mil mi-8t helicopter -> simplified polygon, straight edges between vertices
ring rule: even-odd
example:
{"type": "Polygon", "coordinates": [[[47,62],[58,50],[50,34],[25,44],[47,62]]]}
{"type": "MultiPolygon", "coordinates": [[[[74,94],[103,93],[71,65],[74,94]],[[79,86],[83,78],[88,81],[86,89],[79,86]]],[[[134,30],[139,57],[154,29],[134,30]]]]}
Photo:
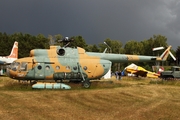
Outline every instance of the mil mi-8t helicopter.
{"type": "Polygon", "coordinates": [[[91,52],[87,52],[82,48],[79,47],[75,48],[71,48],[66,46],[73,40],[67,38],[62,40],[62,42],[67,43],[66,45],[62,47],[58,46],[50,46],[50,49],[34,49],[30,51],[30,57],[21,58],[16,60],[11,64],[9,69],[9,73],[8,73],[11,78],[19,80],[28,80],[32,81],[45,80],[54,80],[57,82],[59,79],[62,83],[64,81],[62,80],[78,81],[82,81],[83,85],[86,89],[90,87],[90,80],[97,79],[99,79],[107,73],[111,67],[112,62],[116,63],[125,62],[133,62],[138,61],[142,62],[159,61],[165,61],[168,57],[171,46],[168,47],[163,53],[160,57],[154,56],[133,55],[119,54],[113,54],[102,52],[104,53],[91,52]]]}

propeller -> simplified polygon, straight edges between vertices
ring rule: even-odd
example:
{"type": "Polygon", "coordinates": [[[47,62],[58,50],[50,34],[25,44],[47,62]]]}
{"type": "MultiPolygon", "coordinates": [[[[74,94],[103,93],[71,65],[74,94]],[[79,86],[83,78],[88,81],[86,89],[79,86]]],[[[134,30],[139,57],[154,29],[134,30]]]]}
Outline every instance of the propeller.
{"type": "Polygon", "coordinates": [[[169,51],[170,56],[172,57],[175,62],[176,60],[176,59],[173,54],[169,51]]]}

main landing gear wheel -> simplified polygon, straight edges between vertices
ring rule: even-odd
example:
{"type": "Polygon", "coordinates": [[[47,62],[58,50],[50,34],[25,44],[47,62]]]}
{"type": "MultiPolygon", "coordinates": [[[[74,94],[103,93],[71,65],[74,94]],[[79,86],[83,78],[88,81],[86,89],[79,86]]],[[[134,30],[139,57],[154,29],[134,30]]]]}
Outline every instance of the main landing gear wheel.
{"type": "Polygon", "coordinates": [[[83,84],[84,89],[85,88],[89,88],[91,85],[92,84],[88,81],[84,81],[83,84]]]}

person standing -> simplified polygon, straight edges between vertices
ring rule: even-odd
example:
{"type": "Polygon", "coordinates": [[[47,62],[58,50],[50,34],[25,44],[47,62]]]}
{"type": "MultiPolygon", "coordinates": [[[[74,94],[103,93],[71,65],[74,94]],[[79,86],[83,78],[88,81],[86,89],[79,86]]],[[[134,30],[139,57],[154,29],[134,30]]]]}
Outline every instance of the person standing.
{"type": "Polygon", "coordinates": [[[119,78],[118,72],[119,73],[120,72],[116,71],[115,73],[116,79],[117,81],[119,78]]]}
{"type": "Polygon", "coordinates": [[[121,71],[119,71],[118,74],[118,79],[121,80],[121,71]]]}

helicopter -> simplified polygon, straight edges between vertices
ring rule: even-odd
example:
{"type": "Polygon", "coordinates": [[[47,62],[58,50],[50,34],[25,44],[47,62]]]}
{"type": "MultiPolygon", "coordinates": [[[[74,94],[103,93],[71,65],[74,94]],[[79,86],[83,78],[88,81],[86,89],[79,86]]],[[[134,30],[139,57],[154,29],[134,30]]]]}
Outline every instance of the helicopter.
{"type": "Polygon", "coordinates": [[[55,80],[55,82],[62,82],[65,80],[74,81],[78,81],[82,82],[83,87],[88,88],[90,87],[91,83],[90,81],[95,79],[99,79],[103,76],[110,70],[112,63],[131,62],[135,62],[139,61],[142,62],[165,61],[168,57],[171,46],[170,46],[163,52],[161,56],[154,56],[136,55],[118,54],[108,53],[107,54],[105,50],[103,53],[93,52],[86,52],[83,48],[79,47],[75,48],[67,47],[69,43],[73,41],[67,37],[64,39],[59,41],[64,43],[65,45],[63,47],[59,46],[50,46],[50,49],[34,49],[30,51],[30,56],[28,57],[21,58],[14,61],[9,67],[8,73],[9,77],[10,77],[17,80],[28,80],[37,82],[39,80],[55,80]]]}

